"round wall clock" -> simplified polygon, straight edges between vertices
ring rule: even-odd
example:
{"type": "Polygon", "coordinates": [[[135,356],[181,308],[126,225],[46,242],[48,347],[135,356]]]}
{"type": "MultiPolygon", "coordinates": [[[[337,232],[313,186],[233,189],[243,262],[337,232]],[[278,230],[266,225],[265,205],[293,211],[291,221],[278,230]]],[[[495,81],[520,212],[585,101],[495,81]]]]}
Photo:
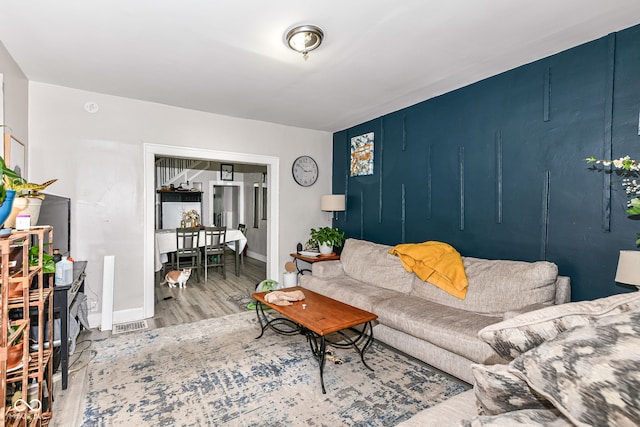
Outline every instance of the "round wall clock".
{"type": "Polygon", "coordinates": [[[292,168],[292,174],[295,181],[300,185],[306,187],[313,185],[316,181],[318,177],[318,166],[314,159],[306,155],[298,157],[293,163],[292,168]]]}

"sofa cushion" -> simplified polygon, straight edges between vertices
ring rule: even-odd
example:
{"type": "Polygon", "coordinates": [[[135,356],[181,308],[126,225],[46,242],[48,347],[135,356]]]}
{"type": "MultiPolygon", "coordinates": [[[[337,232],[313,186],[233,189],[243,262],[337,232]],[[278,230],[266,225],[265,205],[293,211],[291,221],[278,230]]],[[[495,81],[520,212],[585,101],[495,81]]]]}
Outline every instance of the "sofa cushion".
{"type": "Polygon", "coordinates": [[[302,275],[300,278],[300,286],[318,293],[364,310],[376,313],[375,307],[379,304],[381,300],[397,297],[399,295],[403,295],[398,292],[376,286],[359,281],[348,276],[340,277],[339,281],[323,280],[311,275],[302,275]]]}
{"type": "Polygon", "coordinates": [[[579,326],[565,332],[522,355],[511,362],[512,372],[527,381],[530,386],[549,400],[568,418],[577,425],[598,426],[612,425],[629,426],[640,425],[640,360],[640,310],[621,314],[603,317],[583,326],[579,326]]]}
{"type": "Polygon", "coordinates": [[[325,279],[335,279],[341,277],[345,275],[342,264],[339,260],[329,260],[331,261],[316,262],[311,265],[312,273],[314,276],[325,279]]]}
{"type": "Polygon", "coordinates": [[[584,301],[552,306],[520,315],[504,321],[487,326],[479,332],[479,336],[486,342],[493,347],[496,352],[506,359],[510,360],[567,330],[576,326],[583,325],[602,317],[621,313],[640,308],[640,291],[612,296],[591,301],[584,301]]]}
{"type": "Polygon", "coordinates": [[[480,339],[477,334],[480,329],[492,323],[499,322],[499,318],[478,314],[398,293],[396,297],[377,301],[372,311],[378,315],[380,323],[415,337],[426,341],[478,363],[489,363],[506,362],[498,357],[491,347],[480,339]]]}
{"type": "Polygon", "coordinates": [[[480,416],[455,424],[455,426],[466,427],[511,427],[515,426],[538,427],[573,427],[574,425],[564,417],[557,410],[539,409],[528,409],[509,412],[493,416],[480,416]]]}
{"type": "Polygon", "coordinates": [[[553,405],[541,395],[531,389],[525,381],[511,372],[508,365],[499,364],[489,365],[475,364],[471,366],[474,379],[474,389],[478,406],[478,415],[497,415],[506,412],[524,409],[554,409],[553,405]]]}
{"type": "Polygon", "coordinates": [[[502,316],[505,311],[517,310],[532,304],[543,303],[553,303],[555,298],[555,284],[558,273],[556,264],[544,261],[532,262],[501,260],[491,260],[463,257],[466,275],[469,283],[465,300],[456,298],[438,288],[419,281],[415,281],[409,294],[449,306],[495,316],[502,316]]]}
{"type": "Polygon", "coordinates": [[[389,254],[390,246],[378,244],[362,240],[352,239],[347,239],[341,254],[341,260],[345,273],[353,278],[370,284],[404,293],[410,293],[415,275],[406,271],[397,257],[389,254]]]}

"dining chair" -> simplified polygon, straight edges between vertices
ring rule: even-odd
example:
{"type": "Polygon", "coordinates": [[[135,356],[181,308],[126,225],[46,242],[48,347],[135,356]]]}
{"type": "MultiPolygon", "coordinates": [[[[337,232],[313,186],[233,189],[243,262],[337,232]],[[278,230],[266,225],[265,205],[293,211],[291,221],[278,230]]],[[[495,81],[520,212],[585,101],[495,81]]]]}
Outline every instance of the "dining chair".
{"type": "MultiPolygon", "coordinates": [[[[248,245],[245,244],[245,246],[242,251],[238,253],[238,258],[240,262],[240,267],[244,266],[244,254],[246,251],[248,245]]],[[[235,254],[236,250],[236,245],[240,242],[234,241],[227,243],[227,247],[233,251],[235,254]]],[[[238,229],[246,238],[246,225],[244,224],[238,224],[238,229]]]]}
{"type": "Polygon", "coordinates": [[[224,279],[226,280],[226,274],[224,258],[224,249],[226,233],[226,227],[205,227],[204,232],[204,267],[205,283],[208,279],[208,269],[211,267],[218,267],[222,268],[222,274],[224,279]]]}
{"type": "Polygon", "coordinates": [[[177,271],[186,268],[191,268],[193,273],[194,269],[198,276],[198,281],[199,283],[201,278],[199,270],[201,266],[200,257],[199,237],[200,233],[200,228],[196,227],[189,227],[187,228],[177,228],[176,231],[177,247],[175,263],[177,271]]]}

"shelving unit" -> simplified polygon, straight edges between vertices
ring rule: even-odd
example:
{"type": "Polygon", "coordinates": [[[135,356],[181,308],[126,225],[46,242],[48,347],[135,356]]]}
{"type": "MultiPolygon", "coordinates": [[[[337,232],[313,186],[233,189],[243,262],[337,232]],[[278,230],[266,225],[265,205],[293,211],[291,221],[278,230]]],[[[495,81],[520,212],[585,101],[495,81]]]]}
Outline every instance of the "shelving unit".
{"type": "Polygon", "coordinates": [[[51,253],[53,234],[53,229],[49,226],[39,226],[27,231],[15,231],[9,236],[0,238],[0,279],[2,307],[0,341],[0,396],[3,415],[0,419],[0,427],[8,426],[47,426],[51,420],[52,411],[53,291],[53,275],[48,275],[46,282],[43,272],[43,252],[51,253]],[[21,341],[23,351],[20,363],[8,369],[8,349],[12,345],[21,341]],[[38,266],[29,267],[29,250],[32,244],[38,246],[38,266]],[[37,327],[37,333],[31,333],[33,327],[37,327]]]}

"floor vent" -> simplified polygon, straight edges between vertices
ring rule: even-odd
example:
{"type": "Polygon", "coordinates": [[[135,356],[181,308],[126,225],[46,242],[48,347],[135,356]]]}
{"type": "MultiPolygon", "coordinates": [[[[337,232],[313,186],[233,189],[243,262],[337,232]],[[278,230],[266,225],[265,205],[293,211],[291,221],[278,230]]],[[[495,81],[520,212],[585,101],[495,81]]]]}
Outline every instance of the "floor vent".
{"type": "Polygon", "coordinates": [[[131,322],[116,324],[113,325],[112,334],[117,334],[136,331],[141,330],[148,329],[148,325],[147,320],[140,320],[131,322]]]}

